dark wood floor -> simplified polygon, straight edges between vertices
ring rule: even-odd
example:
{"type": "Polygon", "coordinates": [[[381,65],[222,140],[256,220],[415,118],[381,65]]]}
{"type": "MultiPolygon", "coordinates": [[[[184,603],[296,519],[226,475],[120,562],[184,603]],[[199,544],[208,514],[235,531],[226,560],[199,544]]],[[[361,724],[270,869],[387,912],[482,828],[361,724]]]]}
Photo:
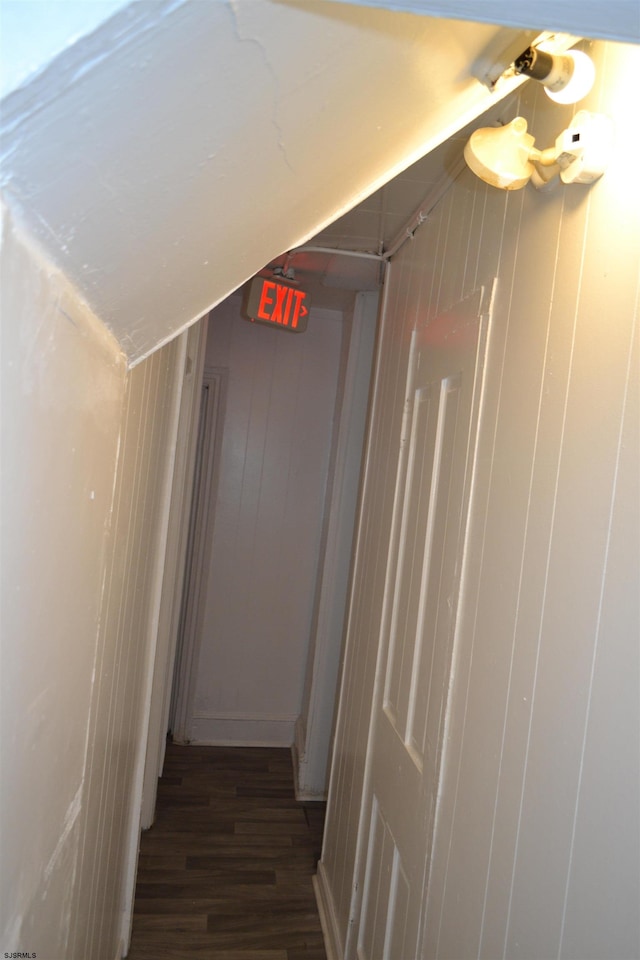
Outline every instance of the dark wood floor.
{"type": "Polygon", "coordinates": [[[311,881],[320,855],[325,805],[295,802],[290,750],[282,749],[208,747],[168,744],[164,772],[159,784],[156,823],[142,836],[129,960],[187,960],[192,957],[213,960],[327,960],[311,881]]]}

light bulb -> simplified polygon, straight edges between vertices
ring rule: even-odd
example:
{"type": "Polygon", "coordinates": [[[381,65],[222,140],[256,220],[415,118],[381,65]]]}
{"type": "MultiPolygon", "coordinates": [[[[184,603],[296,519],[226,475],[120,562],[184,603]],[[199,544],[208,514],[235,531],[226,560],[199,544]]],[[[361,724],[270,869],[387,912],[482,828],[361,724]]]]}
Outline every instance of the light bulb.
{"type": "Polygon", "coordinates": [[[516,72],[537,80],[542,83],[548,96],[556,102],[564,104],[574,103],[586,96],[593,84],[595,77],[595,68],[589,56],[581,51],[569,51],[563,54],[553,55],[539,49],[530,47],[514,61],[514,67],[516,72]]]}
{"type": "Polygon", "coordinates": [[[585,97],[592,87],[595,79],[595,68],[593,62],[587,54],[581,51],[571,51],[563,55],[553,58],[559,62],[556,79],[544,82],[545,91],[550,98],[557,103],[566,104],[575,103],[585,97]]]}

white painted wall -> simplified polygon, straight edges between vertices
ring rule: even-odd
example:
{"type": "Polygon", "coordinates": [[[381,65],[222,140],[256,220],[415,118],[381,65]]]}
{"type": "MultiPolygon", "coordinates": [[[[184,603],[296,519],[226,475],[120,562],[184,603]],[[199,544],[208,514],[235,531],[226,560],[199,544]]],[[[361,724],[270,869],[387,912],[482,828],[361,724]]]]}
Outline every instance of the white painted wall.
{"type": "MultiPolygon", "coordinates": [[[[566,187],[548,196],[527,188],[511,195],[485,186],[467,170],[395,261],[378,357],[377,392],[369,442],[367,474],[319,890],[332,957],[354,956],[370,809],[366,770],[370,709],[375,679],[395,470],[411,329],[429,322],[480,284],[498,279],[455,660],[420,956],[426,958],[626,958],[639,956],[640,847],[639,556],[638,308],[640,253],[640,193],[634,171],[639,137],[627,114],[640,58],[639,49],[597,42],[598,85],[583,105],[612,115],[616,129],[616,155],[605,177],[591,188],[566,187]]],[[[554,106],[530,84],[519,107],[539,141],[551,142],[574,110],[554,106]]],[[[383,919],[388,903],[383,881],[375,908],[383,919]]]]}
{"type": "Polygon", "coordinates": [[[88,727],[88,744],[82,828],[85,840],[78,866],[78,884],[74,934],[70,953],[72,957],[113,957],[114,930],[127,944],[135,879],[150,698],[157,633],[166,530],[172,447],[175,443],[172,420],[176,379],[182,377],[183,352],[179,339],[128,375],[109,541],[105,567],[105,588],[101,612],[96,669],[88,727]]]}
{"type": "MultiPolygon", "coordinates": [[[[1,750],[1,949],[32,951],[44,957],[74,956],[69,948],[77,916],[78,866],[85,838],[87,769],[91,754],[87,727],[94,694],[93,677],[99,653],[99,628],[105,588],[105,565],[126,375],[124,359],[115,342],[57,272],[46,263],[5,214],[2,241],[2,511],[1,750]]],[[[116,942],[113,929],[110,933],[112,960],[116,942]]]]}
{"type": "Polygon", "coordinates": [[[206,582],[188,739],[200,742],[291,744],[301,703],[311,625],[342,342],[342,313],[312,309],[306,333],[294,334],[250,323],[239,316],[240,298],[232,297],[216,308],[210,319],[206,364],[229,369],[218,485],[213,504],[214,518],[211,560],[206,582]]]}
{"type": "Polygon", "coordinates": [[[3,950],[36,953],[45,960],[111,960],[126,942],[138,844],[147,721],[160,596],[172,446],[172,411],[185,357],[178,341],[127,375],[124,358],[117,345],[65,281],[16,230],[7,215],[2,244],[2,811],[2,882],[0,938],[3,950]]]}

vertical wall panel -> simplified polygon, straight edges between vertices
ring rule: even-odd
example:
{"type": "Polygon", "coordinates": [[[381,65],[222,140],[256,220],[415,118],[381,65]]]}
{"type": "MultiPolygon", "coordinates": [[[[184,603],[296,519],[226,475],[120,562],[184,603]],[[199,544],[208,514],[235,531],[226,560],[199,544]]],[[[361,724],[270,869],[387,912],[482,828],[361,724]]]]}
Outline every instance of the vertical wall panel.
{"type": "MultiPolygon", "coordinates": [[[[392,265],[378,358],[378,371],[327,824],[320,878],[341,949],[354,956],[351,918],[358,924],[362,859],[370,818],[362,792],[383,586],[379,573],[388,548],[390,515],[388,463],[396,461],[411,328],[448,307],[452,300],[497,276],[463,597],[421,956],[445,960],[634,957],[640,952],[637,905],[640,895],[638,701],[638,361],[630,353],[637,315],[640,254],[640,194],[632,172],[638,133],[626,120],[625,93],[639,64],[637,49],[595,43],[599,83],[583,106],[614,116],[617,150],[606,176],[591,188],[574,184],[544,195],[530,188],[511,194],[488,188],[466,171],[392,265]]],[[[542,92],[528,85],[517,106],[541,144],[551,143],[575,110],[551,105],[542,92]]]]}
{"type": "MultiPolygon", "coordinates": [[[[87,954],[72,952],[73,925],[80,909],[77,880],[85,825],[87,730],[97,662],[105,567],[126,376],[125,361],[115,343],[56,270],[39,255],[5,215],[3,219],[1,301],[2,343],[2,502],[1,521],[2,571],[1,682],[1,884],[1,951],[86,960],[87,954]]],[[[114,959],[120,929],[107,929],[98,958],[114,959]]]]}
{"type": "Polygon", "coordinates": [[[640,361],[638,323],[629,357],[629,370],[622,425],[619,433],[613,498],[607,533],[607,546],[588,687],[587,712],[577,785],[577,799],[572,830],[562,918],[562,955],[574,960],[607,955],[611,947],[606,925],[593,930],[589,918],[605,909],[611,923],[621,931],[621,952],[628,944],[631,951],[640,941],[640,913],[637,908],[637,886],[633,883],[622,889],[616,881],[621,872],[632,878],[639,873],[638,851],[640,847],[640,817],[627,816],[627,804],[638,792],[638,757],[640,753],[640,729],[628,707],[638,701],[638,679],[640,675],[640,644],[628,642],[640,617],[640,591],[632,587],[640,562],[640,505],[637,452],[640,429],[640,361]],[[602,792],[607,794],[608,829],[603,831],[602,792]],[[597,873],[590,868],[593,859],[600,864],[597,873]],[[614,737],[618,749],[610,749],[614,737]],[[628,623],[628,631],[619,627],[628,623]]]}
{"type": "Polygon", "coordinates": [[[3,737],[3,770],[13,770],[11,796],[22,798],[20,810],[3,794],[3,863],[10,888],[1,896],[8,923],[2,934],[5,949],[71,960],[113,960],[126,935],[122,922],[129,905],[122,897],[134,870],[141,796],[137,778],[144,758],[145,686],[153,643],[153,604],[157,555],[162,546],[161,522],[172,439],[168,432],[168,416],[178,371],[174,344],[127,374],[123,356],[62,278],[8,230],[3,251],[3,341],[8,365],[3,372],[3,497],[3,571],[13,571],[3,585],[3,643],[12,642],[11,658],[3,657],[3,684],[10,680],[11,697],[3,694],[3,728],[10,731],[18,713],[10,698],[19,692],[31,718],[13,744],[17,756],[7,753],[8,738],[3,737]],[[28,796],[41,808],[29,810],[28,796]]]}
{"type": "MultiPolygon", "coordinates": [[[[567,191],[548,199],[527,191],[520,229],[510,234],[507,214],[502,246],[518,250],[511,269],[500,272],[499,310],[507,321],[503,372],[489,375],[500,391],[492,392],[486,418],[496,426],[490,456],[482,458],[477,490],[483,525],[471,547],[479,575],[470,582],[478,601],[471,611],[461,662],[451,761],[454,770],[443,794],[440,855],[435,860],[427,930],[428,956],[562,956],[562,922],[583,749],[592,734],[586,724],[595,640],[619,428],[628,367],[629,336],[636,306],[638,247],[638,197],[620,186],[628,182],[622,170],[612,169],[592,191],[567,191]],[[635,226],[625,230],[629,215],[620,211],[621,191],[627,208],[636,207],[635,226]],[[602,240],[615,234],[621,242],[604,253],[602,240]],[[468,923],[458,924],[461,901],[468,923]],[[613,313],[616,326],[602,321],[613,313]]],[[[639,945],[628,913],[623,924],[607,903],[628,899],[629,884],[637,892],[638,876],[628,859],[619,861],[615,879],[589,917],[593,946],[582,956],[632,956],[639,945]]],[[[534,90],[524,102],[543,131],[559,121],[534,90]]],[[[611,841],[617,832],[604,783],[590,801],[600,806],[601,826],[611,841]]],[[[614,109],[620,77],[610,76],[594,96],[614,109]]],[[[623,649],[638,628],[626,610],[615,629],[623,649]]],[[[633,811],[638,801],[636,787],[627,794],[625,815],[637,857],[633,811]]],[[[637,695],[624,703],[630,730],[637,726],[637,695]]],[[[629,753],[607,725],[608,753],[629,753]]],[[[598,888],[599,859],[591,854],[583,863],[598,888]]],[[[630,70],[634,51],[620,52],[618,63],[630,70]]],[[[627,658],[621,656],[616,669],[624,674],[627,658]]],[[[638,566],[630,546],[629,564],[638,566]]]]}
{"type": "Polygon", "coordinates": [[[141,795],[140,772],[144,760],[145,692],[154,640],[151,632],[153,624],[154,577],[163,540],[162,529],[172,438],[169,431],[175,378],[180,376],[178,342],[174,342],[132,370],[128,375],[125,412],[119,450],[105,594],[98,645],[98,659],[91,708],[83,822],[85,841],[77,877],[78,907],[72,957],[113,957],[113,935],[127,939],[122,924],[130,904],[123,901],[137,851],[141,795]]]}

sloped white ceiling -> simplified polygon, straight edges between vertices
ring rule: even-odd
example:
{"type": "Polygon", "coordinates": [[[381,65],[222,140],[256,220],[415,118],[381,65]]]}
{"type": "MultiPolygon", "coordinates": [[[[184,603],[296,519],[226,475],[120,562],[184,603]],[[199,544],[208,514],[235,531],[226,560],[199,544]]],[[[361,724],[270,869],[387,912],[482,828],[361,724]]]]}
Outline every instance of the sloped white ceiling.
{"type": "Polygon", "coordinates": [[[158,0],[131,4],[55,60],[46,71],[5,99],[2,112],[3,188],[8,202],[117,338],[131,361],[136,362],[204,313],[280,253],[305,241],[510,91],[509,83],[493,94],[482,80],[489,66],[507,50],[507,64],[535,33],[317,0],[247,0],[241,3],[158,0]]]}

